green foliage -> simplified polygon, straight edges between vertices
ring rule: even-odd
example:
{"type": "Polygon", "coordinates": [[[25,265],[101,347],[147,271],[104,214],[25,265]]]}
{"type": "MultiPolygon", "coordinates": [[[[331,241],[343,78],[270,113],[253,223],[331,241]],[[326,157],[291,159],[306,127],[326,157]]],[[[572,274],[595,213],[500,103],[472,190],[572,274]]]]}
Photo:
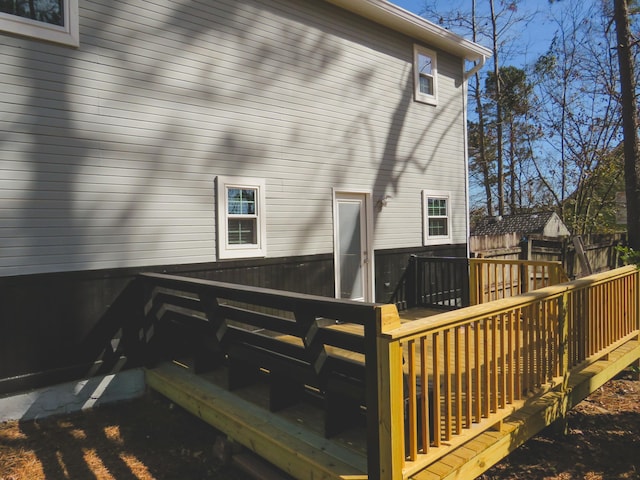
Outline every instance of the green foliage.
{"type": "Polygon", "coordinates": [[[617,246],[616,249],[621,255],[621,259],[625,264],[630,265],[635,265],[640,269],[640,251],[637,251],[632,248],[625,246],[617,246]]]}
{"type": "Polygon", "coordinates": [[[527,113],[533,88],[527,77],[525,70],[512,66],[507,66],[500,68],[499,73],[501,88],[500,98],[497,98],[497,93],[496,78],[493,72],[488,72],[485,84],[486,96],[494,102],[499,102],[503,108],[505,117],[509,119],[513,116],[522,115],[527,113]]]}
{"type": "Polygon", "coordinates": [[[616,223],[617,213],[619,206],[616,202],[616,193],[625,190],[623,169],[622,146],[620,145],[610,151],[597,152],[595,166],[590,169],[585,169],[579,180],[573,193],[565,200],[563,220],[574,234],[605,234],[619,232],[624,228],[616,223]]]}
{"type": "Polygon", "coordinates": [[[556,68],[558,63],[558,59],[551,49],[547,53],[541,56],[537,60],[534,65],[534,73],[539,76],[552,74],[556,68]]]}

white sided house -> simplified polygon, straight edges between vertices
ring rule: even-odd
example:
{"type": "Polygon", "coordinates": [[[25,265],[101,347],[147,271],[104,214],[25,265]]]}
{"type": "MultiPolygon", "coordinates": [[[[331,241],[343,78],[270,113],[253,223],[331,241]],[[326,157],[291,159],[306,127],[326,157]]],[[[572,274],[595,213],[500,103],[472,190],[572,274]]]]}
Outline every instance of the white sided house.
{"type": "Polygon", "coordinates": [[[158,271],[329,296],[386,302],[395,288],[410,255],[466,256],[468,234],[466,128],[466,81],[475,64],[480,66],[491,52],[383,0],[199,0],[184,2],[131,0],[21,0],[0,3],[0,303],[0,394],[116,371],[132,360],[121,357],[117,339],[125,329],[126,287],[140,271],[158,271]]]}

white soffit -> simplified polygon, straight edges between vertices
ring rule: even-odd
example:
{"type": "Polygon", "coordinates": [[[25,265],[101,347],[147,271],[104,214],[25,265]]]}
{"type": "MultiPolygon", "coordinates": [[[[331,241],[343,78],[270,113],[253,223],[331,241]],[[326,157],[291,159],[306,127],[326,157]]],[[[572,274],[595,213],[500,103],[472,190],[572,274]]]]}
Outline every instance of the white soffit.
{"type": "Polygon", "coordinates": [[[423,42],[428,45],[471,61],[480,61],[492,55],[490,50],[476,43],[472,42],[402,8],[385,0],[324,0],[351,12],[423,42]]]}

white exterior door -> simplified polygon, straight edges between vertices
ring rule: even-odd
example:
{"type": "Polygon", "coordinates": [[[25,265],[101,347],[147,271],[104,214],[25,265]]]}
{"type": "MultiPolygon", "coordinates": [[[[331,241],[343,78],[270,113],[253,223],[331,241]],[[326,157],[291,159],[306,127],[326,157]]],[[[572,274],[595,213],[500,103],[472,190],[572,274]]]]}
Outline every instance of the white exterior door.
{"type": "Polygon", "coordinates": [[[372,214],[370,203],[370,194],[354,192],[334,192],[334,245],[336,297],[364,301],[373,301],[373,257],[371,249],[371,234],[370,234],[372,214]]]}

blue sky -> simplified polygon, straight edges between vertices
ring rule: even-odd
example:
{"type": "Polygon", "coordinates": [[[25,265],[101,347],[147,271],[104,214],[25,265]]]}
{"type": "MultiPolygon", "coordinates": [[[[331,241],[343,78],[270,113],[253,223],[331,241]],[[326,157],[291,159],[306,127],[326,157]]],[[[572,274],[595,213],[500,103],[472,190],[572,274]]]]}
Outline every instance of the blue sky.
{"type": "Polygon", "coordinates": [[[392,0],[391,2],[411,12],[415,13],[419,13],[424,4],[424,0],[392,0]]]}
{"type": "MultiPolygon", "coordinates": [[[[548,49],[555,28],[552,22],[548,21],[549,13],[557,14],[558,10],[552,11],[547,0],[524,0],[520,5],[518,13],[524,13],[525,9],[537,9],[542,10],[526,28],[522,24],[513,29],[512,35],[518,39],[514,44],[516,49],[509,55],[501,51],[501,60],[504,64],[517,66],[521,68],[531,64],[548,49]]],[[[442,12],[456,9],[468,10],[471,4],[471,0],[436,0],[437,9],[442,8],[442,12]]],[[[425,0],[389,0],[393,3],[413,13],[418,14],[424,9],[425,0]]],[[[476,182],[472,182],[470,194],[472,204],[479,204],[483,201],[484,193],[476,182]]],[[[485,71],[493,68],[491,59],[485,66],[485,71]]],[[[479,2],[479,8],[486,7],[488,2],[479,2]]],[[[564,3],[559,7],[555,4],[555,8],[566,8],[564,3]]],[[[486,42],[481,42],[485,46],[491,48],[490,44],[486,42]]],[[[432,21],[437,19],[425,17],[432,21]]]]}
{"type": "MultiPolygon", "coordinates": [[[[511,63],[521,65],[526,63],[530,63],[539,55],[546,51],[553,35],[554,27],[550,22],[545,21],[546,15],[540,14],[525,30],[521,32],[521,45],[527,45],[528,54],[519,57],[511,63]]],[[[389,1],[413,13],[418,14],[424,9],[425,0],[391,0],[389,1]]],[[[468,0],[436,0],[436,5],[442,5],[443,11],[457,8],[469,10],[471,2],[468,0]]],[[[521,2],[522,8],[536,8],[546,10],[548,13],[550,7],[547,0],[530,0],[521,2]]],[[[554,9],[563,8],[556,3],[554,9]]],[[[486,44],[486,48],[492,45],[486,44]]],[[[434,19],[427,18],[433,21],[434,19]]]]}

